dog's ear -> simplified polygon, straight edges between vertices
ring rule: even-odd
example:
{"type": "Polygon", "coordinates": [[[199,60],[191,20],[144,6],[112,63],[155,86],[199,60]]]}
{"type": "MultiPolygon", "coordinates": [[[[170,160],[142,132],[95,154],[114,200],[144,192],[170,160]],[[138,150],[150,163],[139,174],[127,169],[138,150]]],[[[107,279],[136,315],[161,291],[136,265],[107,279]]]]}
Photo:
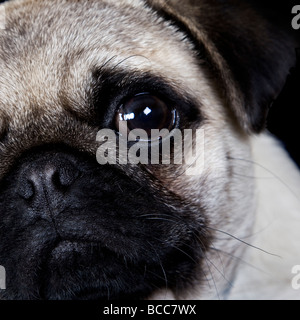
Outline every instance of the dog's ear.
{"type": "Polygon", "coordinates": [[[205,59],[215,76],[216,80],[221,86],[222,92],[228,104],[235,114],[239,122],[247,132],[259,132],[264,129],[267,115],[270,106],[282,89],[290,70],[296,62],[296,56],[295,52],[296,42],[293,38],[280,28],[273,25],[243,1],[229,0],[173,0],[169,1],[163,0],[148,0],[149,5],[161,15],[187,33],[196,46],[200,57],[205,59]]]}

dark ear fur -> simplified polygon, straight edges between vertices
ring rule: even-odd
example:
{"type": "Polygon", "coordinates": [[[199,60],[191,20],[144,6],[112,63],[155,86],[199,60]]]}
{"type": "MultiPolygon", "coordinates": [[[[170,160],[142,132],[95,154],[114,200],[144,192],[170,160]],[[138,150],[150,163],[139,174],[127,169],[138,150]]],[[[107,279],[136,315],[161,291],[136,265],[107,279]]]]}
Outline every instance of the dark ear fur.
{"type": "Polygon", "coordinates": [[[239,122],[247,132],[261,132],[264,128],[269,107],[283,88],[289,71],[295,63],[296,57],[295,51],[296,41],[282,29],[272,24],[257,13],[247,4],[240,0],[173,0],[169,1],[159,0],[148,0],[149,4],[159,13],[185,31],[196,45],[202,59],[206,59],[217,80],[221,85],[222,91],[229,105],[233,110],[239,122]]]}

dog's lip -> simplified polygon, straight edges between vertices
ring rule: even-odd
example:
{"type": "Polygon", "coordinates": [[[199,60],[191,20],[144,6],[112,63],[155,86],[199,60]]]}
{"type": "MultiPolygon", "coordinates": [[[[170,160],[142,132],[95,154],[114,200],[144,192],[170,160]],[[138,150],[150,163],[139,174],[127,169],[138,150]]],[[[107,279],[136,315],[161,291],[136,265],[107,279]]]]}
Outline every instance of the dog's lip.
{"type": "Polygon", "coordinates": [[[91,242],[79,240],[58,240],[52,251],[53,252],[58,252],[63,249],[70,250],[75,250],[79,248],[82,245],[89,243],[92,244],[97,242],[91,242]]]}
{"type": "Polygon", "coordinates": [[[72,278],[76,274],[77,270],[84,275],[86,269],[87,275],[89,272],[89,268],[97,268],[97,265],[102,254],[102,247],[96,242],[73,239],[72,240],[58,239],[52,245],[45,257],[44,263],[41,269],[42,271],[40,287],[40,294],[43,299],[52,299],[53,292],[56,292],[60,294],[64,297],[63,299],[97,300],[101,296],[101,292],[97,286],[97,284],[87,286],[82,282],[78,283],[78,286],[72,286],[72,291],[67,292],[62,284],[65,281],[60,277],[65,272],[73,274],[72,278]],[[99,250],[93,250],[92,247],[97,247],[99,250]]]}
{"type": "Polygon", "coordinates": [[[51,257],[54,259],[59,259],[64,255],[74,252],[80,252],[84,250],[88,247],[99,246],[99,245],[100,244],[95,241],[79,240],[73,240],[59,239],[54,246],[51,251],[51,257]]]}

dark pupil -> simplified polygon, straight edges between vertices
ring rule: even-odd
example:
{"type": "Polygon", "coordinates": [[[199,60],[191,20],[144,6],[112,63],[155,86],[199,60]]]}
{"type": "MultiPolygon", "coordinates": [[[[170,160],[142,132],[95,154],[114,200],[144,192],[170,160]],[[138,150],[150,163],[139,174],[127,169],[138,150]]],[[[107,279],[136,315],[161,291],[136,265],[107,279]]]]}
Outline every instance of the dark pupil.
{"type": "Polygon", "coordinates": [[[142,96],[137,96],[131,99],[124,107],[122,119],[127,121],[128,127],[130,130],[137,128],[142,129],[148,132],[152,129],[161,129],[165,128],[169,129],[172,122],[172,113],[163,101],[154,96],[148,95],[140,95],[142,96]]]}

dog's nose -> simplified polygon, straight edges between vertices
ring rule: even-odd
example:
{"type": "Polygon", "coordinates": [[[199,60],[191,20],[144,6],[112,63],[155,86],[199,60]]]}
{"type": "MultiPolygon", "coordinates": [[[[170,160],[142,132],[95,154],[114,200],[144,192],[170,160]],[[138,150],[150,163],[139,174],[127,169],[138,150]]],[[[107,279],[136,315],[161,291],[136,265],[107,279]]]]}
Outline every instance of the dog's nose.
{"type": "Polygon", "coordinates": [[[36,199],[37,202],[41,197],[49,201],[57,198],[58,194],[63,194],[76,180],[80,173],[74,164],[64,156],[48,154],[49,155],[33,162],[22,168],[18,181],[18,193],[23,199],[28,200],[36,199]]]}

